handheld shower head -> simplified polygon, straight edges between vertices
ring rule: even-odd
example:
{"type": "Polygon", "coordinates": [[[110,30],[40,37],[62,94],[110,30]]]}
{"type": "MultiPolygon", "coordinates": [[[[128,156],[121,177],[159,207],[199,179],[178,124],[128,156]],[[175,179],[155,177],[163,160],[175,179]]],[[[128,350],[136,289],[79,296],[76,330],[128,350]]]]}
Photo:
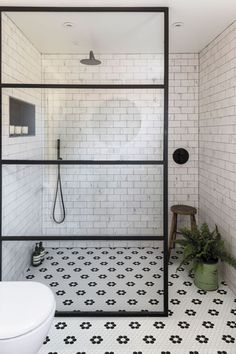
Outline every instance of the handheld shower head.
{"type": "Polygon", "coordinates": [[[57,159],[60,160],[61,159],[60,156],[60,139],[57,139],[57,159]]]}
{"type": "Polygon", "coordinates": [[[89,58],[88,59],[84,59],[80,60],[81,63],[85,65],[97,65],[101,64],[101,61],[97,59],[96,60],[93,52],[92,49],[89,54],[89,58]]]}
{"type": "MultiPolygon", "coordinates": [[[[55,223],[59,224],[63,223],[66,217],[66,213],[64,201],[62,186],[61,175],[60,164],[58,164],[57,167],[57,179],[55,196],[53,206],[52,217],[55,223]],[[60,204],[61,210],[62,213],[61,218],[57,218],[56,213],[56,209],[57,199],[60,204]]],[[[57,160],[62,160],[61,156],[60,155],[60,139],[57,139],[57,160]]]]}

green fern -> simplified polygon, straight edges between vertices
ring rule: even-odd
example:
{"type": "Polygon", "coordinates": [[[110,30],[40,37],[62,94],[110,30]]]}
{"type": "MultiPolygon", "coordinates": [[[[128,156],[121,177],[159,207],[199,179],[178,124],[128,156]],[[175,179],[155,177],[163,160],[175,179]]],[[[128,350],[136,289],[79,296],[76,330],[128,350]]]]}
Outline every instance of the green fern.
{"type": "Polygon", "coordinates": [[[187,228],[183,228],[181,232],[183,236],[183,239],[177,240],[175,242],[183,247],[183,258],[177,270],[183,265],[190,262],[192,263],[192,267],[190,270],[190,272],[200,266],[204,263],[213,263],[218,261],[219,259],[227,263],[236,269],[236,259],[227,252],[224,245],[224,241],[222,239],[217,227],[217,225],[213,231],[210,231],[208,225],[205,223],[198,228],[194,228],[193,230],[187,228]]]}

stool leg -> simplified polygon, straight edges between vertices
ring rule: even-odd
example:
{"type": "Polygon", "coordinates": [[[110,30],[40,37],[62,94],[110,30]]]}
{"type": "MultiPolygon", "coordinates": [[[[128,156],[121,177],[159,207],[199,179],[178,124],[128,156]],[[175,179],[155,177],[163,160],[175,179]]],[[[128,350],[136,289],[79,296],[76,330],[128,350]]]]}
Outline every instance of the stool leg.
{"type": "Polygon", "coordinates": [[[191,221],[191,229],[192,231],[197,227],[196,222],[195,215],[191,215],[190,217],[191,221]]]}
{"type": "MultiPolygon", "coordinates": [[[[175,241],[176,240],[177,230],[177,214],[174,215],[175,219],[174,228],[174,232],[173,237],[174,235],[174,240],[172,241],[175,241]]],[[[173,242],[173,248],[175,248],[175,243],[173,242]]]]}
{"type": "Polygon", "coordinates": [[[169,256],[170,258],[171,250],[173,247],[174,236],[176,231],[177,216],[178,215],[174,213],[172,217],[171,228],[170,227],[169,243],[169,256]]]}

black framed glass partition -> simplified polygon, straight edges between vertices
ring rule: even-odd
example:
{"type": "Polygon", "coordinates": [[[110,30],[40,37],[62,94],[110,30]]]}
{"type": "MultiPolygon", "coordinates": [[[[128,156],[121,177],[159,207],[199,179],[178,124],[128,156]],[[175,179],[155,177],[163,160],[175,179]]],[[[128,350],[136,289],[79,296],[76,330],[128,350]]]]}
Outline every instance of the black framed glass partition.
{"type": "Polygon", "coordinates": [[[168,316],[168,8],[59,8],[1,7],[1,221],[1,277],[2,281],[15,280],[31,280],[43,282],[52,289],[57,300],[57,316],[168,316]],[[40,267],[32,267],[31,258],[35,243],[44,242],[47,254],[40,267]]]}
{"type": "Polygon", "coordinates": [[[19,79],[24,79],[24,84],[57,84],[112,85],[164,85],[164,12],[154,8],[145,10],[132,8],[117,8],[84,9],[59,11],[58,8],[53,11],[43,8],[37,11],[3,11],[3,28],[4,34],[2,46],[3,51],[2,56],[3,64],[2,83],[19,83],[19,79]],[[88,59],[92,50],[94,58],[101,61],[101,65],[86,65],[78,63],[84,59],[88,59]],[[27,39],[31,42],[32,46],[25,51],[15,47],[16,44],[12,35],[12,31],[24,45],[28,45],[27,39]],[[11,69],[11,65],[8,60],[10,55],[15,68],[22,76],[17,76],[11,69]],[[12,52],[15,48],[20,55],[22,60],[17,60],[17,56],[12,57],[12,52]],[[21,30],[21,34],[14,30],[13,23],[21,30]],[[43,76],[38,70],[40,65],[44,67],[43,76]],[[41,52],[42,56],[37,58],[37,52],[41,52]],[[27,74],[24,68],[29,68],[27,74]],[[23,33],[28,38],[23,38],[23,33]]]}

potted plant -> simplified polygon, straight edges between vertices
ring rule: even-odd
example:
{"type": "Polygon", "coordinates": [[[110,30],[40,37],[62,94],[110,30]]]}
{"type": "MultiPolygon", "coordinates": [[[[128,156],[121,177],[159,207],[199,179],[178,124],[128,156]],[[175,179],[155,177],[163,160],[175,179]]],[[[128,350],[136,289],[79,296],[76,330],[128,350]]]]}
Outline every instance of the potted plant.
{"type": "Polygon", "coordinates": [[[199,288],[207,291],[216,290],[218,287],[218,264],[219,260],[224,261],[236,268],[236,259],[227,252],[224,246],[224,242],[222,239],[217,227],[217,225],[213,231],[210,231],[208,225],[204,222],[200,227],[196,227],[192,230],[186,228],[182,229],[183,239],[176,240],[175,242],[179,244],[183,247],[183,258],[177,270],[184,264],[188,262],[193,263],[190,272],[194,271],[194,283],[199,288]]]}

